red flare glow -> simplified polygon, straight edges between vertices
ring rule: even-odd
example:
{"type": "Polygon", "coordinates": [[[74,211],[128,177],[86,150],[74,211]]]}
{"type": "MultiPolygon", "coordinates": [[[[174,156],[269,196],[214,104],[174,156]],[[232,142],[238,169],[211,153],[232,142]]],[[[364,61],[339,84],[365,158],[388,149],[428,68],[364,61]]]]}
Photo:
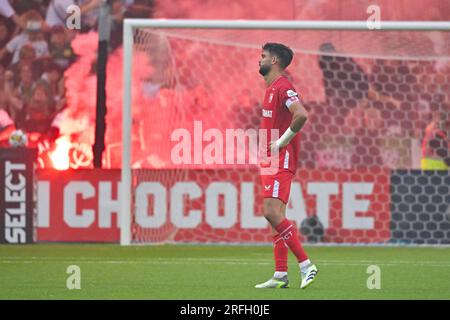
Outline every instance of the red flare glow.
{"type": "Polygon", "coordinates": [[[55,150],[51,153],[50,157],[54,168],[58,170],[65,170],[69,169],[70,166],[69,151],[71,148],[71,143],[69,137],[65,136],[62,136],[55,141],[55,146],[56,144],[55,150]]]}

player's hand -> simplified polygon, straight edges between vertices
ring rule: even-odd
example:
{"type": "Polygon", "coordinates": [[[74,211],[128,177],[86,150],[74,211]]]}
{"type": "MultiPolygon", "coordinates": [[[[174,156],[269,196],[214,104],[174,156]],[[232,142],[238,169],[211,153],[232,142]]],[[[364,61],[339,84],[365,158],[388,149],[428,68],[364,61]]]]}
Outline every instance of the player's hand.
{"type": "Polygon", "coordinates": [[[288,145],[292,138],[288,139],[283,139],[283,137],[275,141],[270,142],[270,150],[273,152],[277,152],[282,148],[286,147],[288,145]]]}
{"type": "Polygon", "coordinates": [[[271,141],[269,145],[269,150],[270,148],[271,153],[278,152],[281,147],[280,147],[278,139],[277,141],[271,141]]]}

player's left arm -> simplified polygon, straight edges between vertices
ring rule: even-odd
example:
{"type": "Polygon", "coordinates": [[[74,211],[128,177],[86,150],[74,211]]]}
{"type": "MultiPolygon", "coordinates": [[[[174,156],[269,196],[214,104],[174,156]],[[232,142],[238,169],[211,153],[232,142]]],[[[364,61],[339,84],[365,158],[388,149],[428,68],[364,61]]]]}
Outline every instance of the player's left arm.
{"type": "Polygon", "coordinates": [[[283,134],[280,138],[271,144],[272,151],[274,147],[281,148],[289,144],[293,137],[302,129],[306,122],[308,118],[308,112],[298,98],[297,100],[289,104],[288,108],[292,115],[292,119],[289,127],[283,134]]]}

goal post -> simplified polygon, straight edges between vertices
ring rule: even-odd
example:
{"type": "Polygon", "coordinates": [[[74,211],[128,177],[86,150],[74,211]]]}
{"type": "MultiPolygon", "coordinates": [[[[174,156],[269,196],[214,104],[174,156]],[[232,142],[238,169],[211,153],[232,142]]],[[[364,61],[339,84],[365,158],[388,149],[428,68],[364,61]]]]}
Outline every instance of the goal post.
{"type": "MultiPolygon", "coordinates": [[[[188,20],[156,19],[125,19],[123,29],[123,106],[122,129],[122,156],[120,194],[121,203],[120,222],[120,245],[128,245],[134,241],[132,233],[134,221],[133,186],[134,181],[139,178],[133,177],[132,166],[133,144],[132,140],[133,124],[133,98],[137,85],[133,84],[133,69],[142,67],[134,58],[135,51],[134,47],[138,45],[148,49],[148,43],[137,43],[136,38],[143,39],[143,42],[150,41],[147,34],[136,35],[137,30],[166,30],[168,35],[178,39],[201,42],[204,36],[206,42],[229,45],[233,40],[228,33],[218,40],[206,33],[216,30],[236,30],[242,33],[261,30],[286,31],[293,33],[285,36],[295,40],[297,31],[325,31],[330,32],[339,31],[339,38],[344,32],[363,31],[368,35],[401,31],[412,32],[450,31],[450,22],[440,21],[380,21],[379,28],[370,30],[367,21],[276,21],[254,20],[188,20]],[[188,30],[200,30],[204,31],[190,35],[188,30]],[[176,30],[181,31],[174,35],[170,30],[176,30]]],[[[448,62],[449,56],[449,47],[438,56],[428,56],[420,52],[416,54],[410,48],[400,48],[401,52],[406,52],[410,59],[437,60],[442,59],[448,62]]],[[[370,55],[370,51],[358,54],[344,52],[335,56],[357,56],[364,58],[370,55]]],[[[242,41],[237,45],[243,47],[252,46],[245,42],[246,37],[243,36],[242,41]]],[[[397,47],[385,55],[392,57],[398,54],[397,47]]],[[[165,197],[169,197],[176,192],[162,191],[165,197]]],[[[169,45],[167,51],[169,55],[174,49],[169,45]]],[[[145,239],[141,242],[153,242],[153,239],[145,239]]],[[[171,114],[179,114],[175,107],[171,114]]],[[[176,79],[183,76],[177,74],[172,77],[176,79]]],[[[191,197],[195,198],[196,191],[192,191],[191,197]]],[[[308,48],[305,48],[303,54],[308,54],[308,48]]],[[[254,39],[264,39],[264,36],[259,36],[254,39]]],[[[374,58],[379,58],[379,53],[374,54],[374,58]]],[[[277,41],[275,37],[266,40],[277,41]]],[[[229,191],[230,197],[234,196],[232,191],[229,191]]],[[[161,208],[166,205],[161,201],[161,208]]],[[[178,176],[180,172],[172,173],[178,176]]],[[[396,56],[397,60],[403,56],[396,56]]],[[[412,169],[411,165],[405,169],[412,169]]],[[[180,86],[177,82],[174,87],[180,86]]],[[[326,224],[331,222],[321,221],[326,224]]],[[[148,189],[153,187],[149,184],[148,189]]],[[[183,219],[183,216],[176,219],[183,219]]]]}
{"type": "Polygon", "coordinates": [[[122,127],[122,154],[121,177],[121,194],[120,235],[120,241],[121,245],[129,245],[131,240],[131,155],[131,123],[132,119],[131,112],[131,77],[133,65],[133,25],[129,19],[124,20],[123,33],[124,58],[123,65],[123,104],[122,127]]]}

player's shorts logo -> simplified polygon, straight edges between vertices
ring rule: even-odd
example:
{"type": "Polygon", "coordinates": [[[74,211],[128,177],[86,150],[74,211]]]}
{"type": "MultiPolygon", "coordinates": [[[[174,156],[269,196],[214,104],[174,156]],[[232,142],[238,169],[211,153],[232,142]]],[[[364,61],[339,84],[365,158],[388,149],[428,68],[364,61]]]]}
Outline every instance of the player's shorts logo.
{"type": "Polygon", "coordinates": [[[271,185],[266,185],[264,186],[266,191],[269,191],[271,189],[271,185]]]}

